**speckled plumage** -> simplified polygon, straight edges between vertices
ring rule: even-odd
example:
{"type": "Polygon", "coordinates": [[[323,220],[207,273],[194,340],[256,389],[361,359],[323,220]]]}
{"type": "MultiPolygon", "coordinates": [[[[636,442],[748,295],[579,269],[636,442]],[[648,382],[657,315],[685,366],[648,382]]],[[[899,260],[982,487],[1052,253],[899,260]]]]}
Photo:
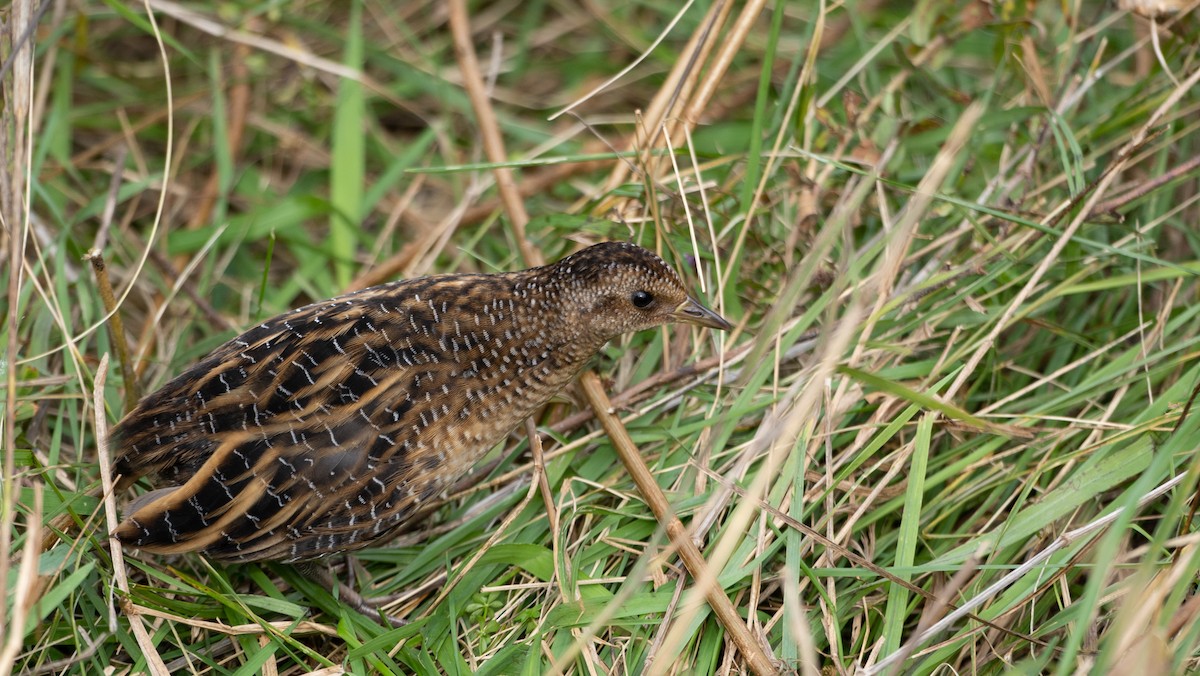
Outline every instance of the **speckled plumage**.
{"type": "Polygon", "coordinates": [[[444,275],[386,284],[303,307],[271,319],[233,339],[146,398],[113,429],[119,489],[148,474],[164,486],[133,500],[115,533],[125,544],[158,553],[201,551],[220,561],[307,560],[360,548],[387,537],[422,503],[443,491],[518,424],[564,387],[608,340],[622,334],[677,320],[726,330],[728,323],[689,297],[677,275],[654,254],[628,243],[595,244],[552,265],[513,273],[444,275]]]}

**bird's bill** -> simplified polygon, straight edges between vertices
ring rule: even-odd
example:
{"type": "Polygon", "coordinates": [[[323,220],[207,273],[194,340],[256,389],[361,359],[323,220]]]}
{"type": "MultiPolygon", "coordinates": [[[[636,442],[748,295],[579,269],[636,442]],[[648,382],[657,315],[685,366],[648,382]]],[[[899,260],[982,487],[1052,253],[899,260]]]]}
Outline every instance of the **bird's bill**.
{"type": "Polygon", "coordinates": [[[701,304],[690,296],[686,301],[677,307],[670,315],[677,321],[720,330],[730,330],[734,327],[725,319],[717,313],[701,304]]]}

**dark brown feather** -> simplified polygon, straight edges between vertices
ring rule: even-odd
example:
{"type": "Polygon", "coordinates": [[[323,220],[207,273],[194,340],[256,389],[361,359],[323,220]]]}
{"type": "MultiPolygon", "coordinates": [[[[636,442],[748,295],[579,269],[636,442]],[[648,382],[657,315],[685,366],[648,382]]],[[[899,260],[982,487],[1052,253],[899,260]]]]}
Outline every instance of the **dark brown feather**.
{"type": "Polygon", "coordinates": [[[724,329],[726,322],[688,297],[677,275],[655,255],[631,244],[611,243],[592,246],[553,265],[514,273],[443,275],[383,285],[311,305],[275,317],[228,342],[145,399],[116,426],[113,437],[121,488],[148,474],[165,487],[135,499],[115,534],[129,546],[162,553],[201,551],[219,560],[305,560],[360,548],[390,535],[420,503],[443,491],[518,424],[564,387],[606,341],[623,333],[678,320],[724,329]],[[653,298],[647,308],[633,302],[640,291],[653,298]]]}

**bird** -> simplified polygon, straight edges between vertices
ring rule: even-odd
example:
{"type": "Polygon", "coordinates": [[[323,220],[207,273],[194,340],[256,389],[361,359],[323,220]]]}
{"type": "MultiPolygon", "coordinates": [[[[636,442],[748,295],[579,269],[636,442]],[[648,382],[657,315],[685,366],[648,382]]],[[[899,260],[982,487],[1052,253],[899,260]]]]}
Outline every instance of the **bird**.
{"type": "Polygon", "coordinates": [[[382,543],[401,529],[421,506],[442,494],[525,419],[568,385],[609,340],[628,333],[676,322],[729,331],[732,324],[688,294],[682,279],[657,255],[632,243],[607,242],[592,245],[549,265],[509,273],[437,275],[383,284],[312,304],[272,317],[225,343],[142,400],[113,428],[114,479],[120,491],[145,478],[153,488],[129,502],[113,535],[125,546],[164,555],[198,552],[216,561],[304,563],[382,543]]]}

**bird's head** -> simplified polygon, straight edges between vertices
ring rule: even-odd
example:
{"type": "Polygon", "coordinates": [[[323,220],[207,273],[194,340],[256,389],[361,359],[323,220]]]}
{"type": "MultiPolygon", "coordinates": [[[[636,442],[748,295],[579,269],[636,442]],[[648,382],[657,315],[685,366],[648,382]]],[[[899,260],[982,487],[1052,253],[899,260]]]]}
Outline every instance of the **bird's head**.
{"type": "Polygon", "coordinates": [[[721,330],[730,330],[731,326],[725,319],[689,296],[679,276],[657,255],[636,245],[620,242],[609,242],[591,246],[544,268],[548,280],[556,288],[563,302],[559,307],[568,307],[574,310],[568,320],[579,324],[577,329],[603,342],[622,334],[675,322],[681,322],[721,330]]]}

